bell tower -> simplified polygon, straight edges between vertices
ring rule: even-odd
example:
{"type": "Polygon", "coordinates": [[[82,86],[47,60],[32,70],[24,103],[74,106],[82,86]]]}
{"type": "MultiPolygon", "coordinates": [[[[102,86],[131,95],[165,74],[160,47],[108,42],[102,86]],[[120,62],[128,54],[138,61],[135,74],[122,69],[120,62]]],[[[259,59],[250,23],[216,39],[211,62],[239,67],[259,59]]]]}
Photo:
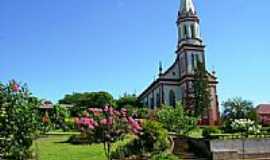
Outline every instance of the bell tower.
{"type": "Polygon", "coordinates": [[[200,20],[197,14],[197,13],[196,9],[192,0],[181,0],[181,4],[180,8],[178,12],[177,24],[178,32],[178,37],[177,50],[176,52],[179,57],[179,59],[181,63],[181,76],[189,75],[194,73],[194,69],[195,69],[198,61],[202,62],[200,63],[205,63],[204,48],[204,47],[200,32],[200,20]]]}
{"type": "Polygon", "coordinates": [[[177,22],[178,30],[178,47],[181,47],[181,45],[186,44],[193,44],[202,45],[202,41],[200,35],[200,26],[199,21],[200,21],[198,16],[194,5],[192,0],[182,0],[181,3],[180,9],[178,13],[178,18],[177,22]]]}
{"type": "MultiPolygon", "coordinates": [[[[178,14],[177,22],[178,34],[177,50],[176,51],[180,74],[180,85],[182,96],[182,101],[190,112],[194,109],[194,89],[193,85],[194,77],[194,72],[197,67],[198,62],[200,62],[206,66],[205,57],[205,46],[204,46],[200,31],[200,20],[193,2],[193,0],[181,0],[181,5],[178,14]]],[[[211,96],[211,102],[208,113],[206,113],[204,117],[202,117],[203,124],[208,124],[212,125],[216,124],[219,120],[219,114],[218,99],[216,91],[217,79],[214,74],[208,73],[209,84],[210,89],[209,89],[211,96]]]]}

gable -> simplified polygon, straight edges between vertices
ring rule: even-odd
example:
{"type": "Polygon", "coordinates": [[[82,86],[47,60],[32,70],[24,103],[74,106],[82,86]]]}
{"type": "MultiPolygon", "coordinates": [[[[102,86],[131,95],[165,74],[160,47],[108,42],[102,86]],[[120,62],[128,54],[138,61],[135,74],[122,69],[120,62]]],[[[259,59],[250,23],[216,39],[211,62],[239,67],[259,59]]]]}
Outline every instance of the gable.
{"type": "Polygon", "coordinates": [[[176,60],[171,67],[168,68],[167,71],[162,74],[161,78],[166,79],[180,79],[180,74],[179,67],[178,63],[179,65],[177,58],[176,60]]]}

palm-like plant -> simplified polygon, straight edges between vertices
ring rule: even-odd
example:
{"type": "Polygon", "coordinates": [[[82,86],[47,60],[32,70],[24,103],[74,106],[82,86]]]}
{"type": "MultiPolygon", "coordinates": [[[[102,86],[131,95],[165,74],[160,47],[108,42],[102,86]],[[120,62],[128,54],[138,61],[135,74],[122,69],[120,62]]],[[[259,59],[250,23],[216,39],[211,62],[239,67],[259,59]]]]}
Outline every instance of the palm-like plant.
{"type": "Polygon", "coordinates": [[[224,111],[222,116],[224,121],[228,120],[241,119],[249,118],[250,112],[254,111],[253,110],[253,103],[251,101],[245,100],[239,97],[234,97],[236,98],[229,99],[222,104],[224,108],[224,111]]]}

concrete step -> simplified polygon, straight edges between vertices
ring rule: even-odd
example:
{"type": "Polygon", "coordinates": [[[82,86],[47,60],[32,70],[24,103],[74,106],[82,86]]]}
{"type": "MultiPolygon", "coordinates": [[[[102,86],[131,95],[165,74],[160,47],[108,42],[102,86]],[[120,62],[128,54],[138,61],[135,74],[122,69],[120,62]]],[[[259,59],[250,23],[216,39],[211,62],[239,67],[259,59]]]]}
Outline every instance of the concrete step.
{"type": "Polygon", "coordinates": [[[184,138],[175,138],[174,140],[175,144],[173,153],[177,155],[182,159],[185,160],[209,160],[207,159],[209,158],[199,157],[195,154],[192,152],[192,147],[189,145],[188,140],[189,139],[184,138]]]}

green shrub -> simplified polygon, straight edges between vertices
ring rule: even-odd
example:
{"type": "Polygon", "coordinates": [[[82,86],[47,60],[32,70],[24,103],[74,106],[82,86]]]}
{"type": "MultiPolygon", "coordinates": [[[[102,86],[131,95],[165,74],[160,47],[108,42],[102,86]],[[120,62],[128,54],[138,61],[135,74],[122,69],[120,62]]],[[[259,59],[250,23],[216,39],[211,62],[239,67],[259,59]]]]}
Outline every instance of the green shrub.
{"type": "Polygon", "coordinates": [[[68,131],[69,129],[65,121],[66,119],[70,117],[69,111],[64,107],[60,105],[54,105],[53,108],[49,114],[50,119],[53,127],[55,129],[62,129],[64,131],[68,131]]]}
{"type": "Polygon", "coordinates": [[[219,128],[215,127],[206,127],[204,128],[203,129],[202,136],[205,138],[211,138],[211,134],[220,134],[221,132],[221,130],[219,128]]]}
{"type": "Polygon", "coordinates": [[[117,146],[116,150],[112,152],[111,157],[111,158],[116,159],[126,159],[124,158],[129,157],[133,155],[142,155],[142,151],[139,144],[136,144],[140,141],[136,140],[135,140],[131,141],[131,142],[124,145],[121,145],[117,146]]]}
{"type": "Polygon", "coordinates": [[[231,125],[232,121],[230,120],[223,120],[223,124],[222,129],[225,133],[234,133],[233,129],[231,125]]]}
{"type": "Polygon", "coordinates": [[[155,155],[151,157],[151,160],[179,160],[179,158],[174,155],[170,154],[169,154],[162,153],[155,155]]]}
{"type": "Polygon", "coordinates": [[[76,129],[75,128],[75,122],[74,118],[65,118],[65,120],[64,120],[67,127],[69,131],[72,130],[76,129]]]}
{"type": "Polygon", "coordinates": [[[270,133],[270,127],[263,127],[262,130],[268,133],[270,133]]]}
{"type": "Polygon", "coordinates": [[[148,108],[139,108],[137,111],[137,117],[141,119],[147,119],[148,118],[149,110],[148,108]]]}
{"type": "Polygon", "coordinates": [[[148,119],[149,113],[149,109],[144,107],[145,108],[135,108],[135,107],[130,105],[126,105],[124,108],[128,110],[128,115],[134,117],[138,118],[139,119],[148,119]]]}
{"type": "Polygon", "coordinates": [[[144,150],[147,152],[153,152],[158,153],[167,149],[170,145],[169,138],[167,130],[163,128],[162,124],[154,121],[145,121],[143,124],[143,134],[138,137],[143,145],[144,150]]]}
{"type": "Polygon", "coordinates": [[[175,132],[182,135],[185,135],[190,131],[196,128],[197,120],[197,119],[188,115],[184,110],[184,106],[182,106],[179,102],[176,107],[177,108],[175,108],[168,106],[163,106],[162,109],[157,112],[158,121],[160,121],[168,131],[175,132]]]}
{"type": "Polygon", "coordinates": [[[90,137],[86,135],[81,134],[79,135],[72,135],[67,141],[67,143],[69,143],[77,145],[84,145],[93,143],[93,137],[90,137]]]}
{"type": "Polygon", "coordinates": [[[124,96],[119,98],[120,99],[116,100],[116,105],[118,109],[130,107],[135,108],[141,107],[143,105],[138,101],[138,97],[137,99],[136,95],[124,94],[124,96]]]}
{"type": "Polygon", "coordinates": [[[140,135],[135,139],[129,143],[124,145],[125,146],[118,146],[115,152],[113,152],[112,157],[113,158],[117,159],[125,157],[129,157],[133,155],[140,156],[145,155],[162,153],[163,152],[170,147],[169,137],[168,134],[167,130],[163,128],[161,123],[154,121],[149,120],[145,120],[143,123],[143,133],[140,135]]]}

